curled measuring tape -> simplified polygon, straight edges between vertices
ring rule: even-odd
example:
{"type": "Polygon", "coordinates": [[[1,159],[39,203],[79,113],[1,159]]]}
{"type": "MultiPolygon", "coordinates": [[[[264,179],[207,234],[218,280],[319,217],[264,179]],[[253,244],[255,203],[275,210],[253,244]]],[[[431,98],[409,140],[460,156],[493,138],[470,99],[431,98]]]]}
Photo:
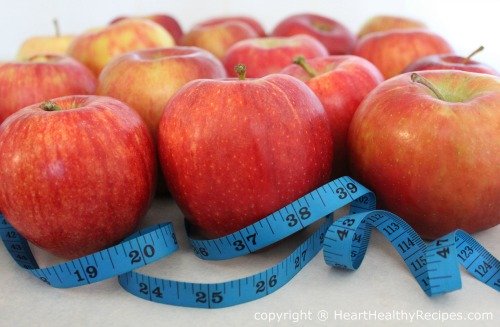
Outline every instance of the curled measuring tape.
{"type": "Polygon", "coordinates": [[[0,221],[0,234],[9,252],[17,263],[51,286],[64,288],[84,285],[117,276],[122,287],[134,295],[155,302],[192,307],[214,308],[225,307],[257,299],[272,293],[291,280],[324,246],[324,258],[328,265],[352,270],[358,268],[362,261],[368,245],[372,229],[378,229],[396,249],[423,290],[430,296],[452,291],[461,287],[458,263],[462,264],[478,280],[500,292],[500,262],[465,232],[459,230],[449,234],[427,245],[422,240],[402,219],[387,211],[375,210],[375,196],[369,190],[348,176],[333,181],[311,192],[261,220],[241,230],[227,236],[212,240],[189,239],[196,255],[202,259],[213,260],[229,259],[250,253],[277,242],[325,217],[321,226],[284,260],[262,272],[245,278],[219,283],[203,284],[161,279],[139,273],[133,270],[172,254],[178,247],[171,223],[154,226],[133,234],[117,245],[90,255],[47,268],[39,268],[31,252],[27,241],[2,217],[0,221]],[[350,203],[350,214],[333,222],[332,213],[350,203]]]}

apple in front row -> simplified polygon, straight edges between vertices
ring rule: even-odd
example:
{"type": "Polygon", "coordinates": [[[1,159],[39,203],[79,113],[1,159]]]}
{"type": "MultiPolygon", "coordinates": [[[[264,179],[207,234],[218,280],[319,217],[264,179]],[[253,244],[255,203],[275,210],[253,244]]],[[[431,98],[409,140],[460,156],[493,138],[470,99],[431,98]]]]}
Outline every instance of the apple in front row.
{"type": "Polygon", "coordinates": [[[211,238],[229,234],[251,224],[327,182],[331,175],[333,145],[327,116],[319,100],[305,84],[296,78],[282,74],[274,74],[258,79],[245,79],[243,70],[239,64],[239,79],[208,80],[204,79],[192,81],[179,90],[169,102],[160,121],[158,142],[160,162],[171,194],[188,220],[204,236],[211,238]]]}
{"type": "Polygon", "coordinates": [[[125,19],[114,24],[101,28],[94,29],[76,37],[71,44],[67,53],[87,66],[97,77],[106,64],[118,55],[131,51],[150,48],[167,47],[174,46],[175,42],[171,35],[161,26],[151,20],[143,19],[125,19]]]}
{"type": "Polygon", "coordinates": [[[453,53],[453,50],[446,40],[434,33],[424,30],[418,30],[408,29],[406,30],[396,30],[384,32],[369,33],[359,40],[354,51],[354,55],[360,56],[372,62],[380,71],[386,79],[402,73],[405,68],[414,61],[426,56],[436,54],[448,54],[453,53]]]}
{"type": "Polygon", "coordinates": [[[273,36],[290,36],[300,34],[306,34],[315,38],[323,44],[328,50],[330,54],[350,54],[355,44],[355,37],[344,25],[330,18],[314,14],[299,14],[288,17],[277,25],[272,33],[273,36]]]}
{"type": "Polygon", "coordinates": [[[456,70],[438,70],[403,74],[382,83],[367,96],[354,115],[349,131],[348,141],[351,167],[354,177],[375,192],[382,206],[405,219],[419,234],[428,239],[434,239],[456,229],[463,229],[472,233],[500,224],[500,127],[500,78],[490,75],[473,73],[456,70]]]}
{"type": "Polygon", "coordinates": [[[285,68],[281,73],[291,75],[305,82],[319,98],[323,105],[329,119],[334,145],[334,159],[333,178],[348,175],[347,154],[346,146],[348,129],[353,116],[360,103],[371,90],[384,80],[382,75],[374,65],[362,58],[350,55],[322,57],[307,60],[302,57],[296,58],[295,63],[285,68]]]}
{"type": "Polygon", "coordinates": [[[459,70],[472,72],[489,74],[493,75],[500,76],[500,73],[493,68],[483,63],[472,60],[472,56],[484,49],[482,46],[466,57],[451,54],[445,55],[433,55],[422,58],[414,62],[407,67],[403,72],[410,72],[426,70],[459,70]]]}
{"type": "Polygon", "coordinates": [[[132,18],[147,19],[152,21],[162,26],[173,38],[176,44],[180,43],[183,36],[183,32],[181,27],[177,20],[173,17],[165,14],[151,14],[153,15],[143,16],[132,17],[126,16],[121,16],[117,17],[110,22],[110,24],[113,24],[123,20],[132,18]]]}
{"type": "Polygon", "coordinates": [[[92,72],[79,62],[70,57],[58,55],[38,55],[24,61],[0,62],[0,123],[4,121],[8,116],[21,109],[29,105],[52,98],[75,94],[94,94],[97,82],[92,72]]]}
{"type": "Polygon", "coordinates": [[[155,158],[153,142],[145,124],[137,114],[126,105],[112,98],[91,96],[67,96],[27,107],[10,116],[0,127],[0,209],[9,223],[30,241],[56,255],[70,259],[93,253],[115,244],[133,231],[147,211],[153,195],[155,176],[155,158]]]}
{"type": "Polygon", "coordinates": [[[297,56],[302,56],[307,59],[311,58],[328,56],[328,51],[321,42],[308,35],[301,34],[289,37],[269,37],[249,39],[241,41],[235,44],[228,50],[226,55],[223,60],[228,75],[233,76],[237,75],[234,70],[236,64],[244,63],[247,71],[247,77],[262,77],[266,75],[279,72],[284,68],[292,63],[297,56]]]}
{"type": "Polygon", "coordinates": [[[141,50],[121,55],[110,62],[100,74],[96,94],[110,96],[124,102],[137,111],[149,127],[152,135],[156,137],[159,121],[167,102],[178,89],[191,80],[203,78],[213,79],[226,77],[225,69],[220,61],[207,51],[194,47],[174,47],[170,48],[162,48],[141,50]]]}

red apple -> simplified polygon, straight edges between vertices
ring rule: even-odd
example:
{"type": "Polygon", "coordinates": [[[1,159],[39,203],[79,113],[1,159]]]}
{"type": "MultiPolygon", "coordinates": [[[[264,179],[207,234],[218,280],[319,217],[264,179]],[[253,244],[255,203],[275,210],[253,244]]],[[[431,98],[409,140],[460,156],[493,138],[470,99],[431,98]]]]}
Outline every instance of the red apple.
{"type": "Polygon", "coordinates": [[[163,48],[142,50],[125,54],[116,58],[106,66],[100,75],[97,94],[111,96],[124,102],[136,110],[147,124],[151,132],[155,137],[161,115],[168,101],[177,90],[191,80],[202,78],[223,78],[227,76],[221,62],[207,51],[194,47],[174,47],[170,48],[163,48]]]}
{"type": "Polygon", "coordinates": [[[322,16],[314,14],[298,14],[289,17],[279,23],[275,28],[272,34],[274,36],[290,36],[298,34],[306,34],[312,36],[321,42],[328,50],[330,54],[350,54],[355,44],[355,37],[344,25],[332,19],[322,16]]]}
{"type": "Polygon", "coordinates": [[[239,79],[205,80],[192,81],[182,88],[169,102],[160,121],[158,142],[160,161],[170,192],[190,223],[207,237],[216,237],[231,233],[253,223],[326,182],[331,175],[333,146],[327,117],[319,100],[303,82],[287,75],[277,74],[258,79],[243,79],[244,71],[239,79]]]}
{"type": "Polygon", "coordinates": [[[453,52],[451,46],[442,38],[436,34],[423,30],[396,30],[384,32],[371,33],[360,39],[356,46],[354,54],[362,57],[370,61],[379,69],[386,79],[402,73],[408,65],[416,60],[431,54],[448,54],[453,52]]]}
{"type": "Polygon", "coordinates": [[[125,19],[133,18],[148,19],[162,26],[174,39],[176,44],[179,44],[183,36],[183,32],[181,27],[177,20],[173,17],[165,14],[154,14],[146,16],[131,17],[125,16],[120,16],[112,20],[110,24],[116,23],[125,19]]]}
{"type": "Polygon", "coordinates": [[[25,61],[11,62],[0,62],[0,123],[13,113],[29,105],[48,99],[67,95],[82,94],[94,94],[97,82],[91,71],[75,60],[69,57],[57,55],[37,55],[25,61]]]}
{"type": "Polygon", "coordinates": [[[265,30],[259,22],[253,18],[248,16],[228,16],[224,17],[220,17],[207,20],[197,24],[198,27],[218,25],[218,24],[223,23],[230,21],[234,21],[244,23],[248,25],[256,32],[259,37],[263,37],[266,36],[265,30]]]}
{"type": "Polygon", "coordinates": [[[455,55],[431,55],[420,59],[407,66],[404,72],[409,72],[427,70],[450,70],[448,69],[466,71],[479,73],[483,73],[500,76],[499,72],[485,64],[470,59],[476,54],[484,49],[482,46],[466,57],[463,57],[455,55]]]}
{"type": "Polygon", "coordinates": [[[289,37],[270,37],[249,39],[238,42],[229,49],[223,60],[228,75],[236,76],[234,68],[236,64],[243,63],[247,66],[247,77],[260,77],[281,71],[284,67],[288,66],[298,55],[307,58],[324,57],[328,55],[328,50],[318,41],[312,37],[307,35],[297,35],[289,37]]]}
{"type": "Polygon", "coordinates": [[[119,55],[131,51],[143,49],[174,46],[175,43],[171,35],[161,26],[147,19],[125,19],[121,21],[103,28],[94,29],[76,37],[68,49],[68,54],[84,64],[98,76],[105,65],[114,58],[119,55]]]}
{"type": "Polygon", "coordinates": [[[182,44],[188,46],[194,46],[202,48],[214,54],[218,59],[222,59],[230,47],[237,42],[246,39],[258,37],[257,33],[249,24],[238,21],[227,21],[221,23],[204,26],[195,26],[182,38],[182,44]]]}
{"type": "Polygon", "coordinates": [[[153,142],[145,124],[135,112],[123,103],[108,97],[84,96],[67,96],[27,107],[8,118],[0,127],[0,207],[7,220],[28,240],[52,253],[65,258],[73,258],[85,255],[115,244],[134,230],[147,210],[154,191],[155,167],[153,142]]]}
{"type": "Polygon", "coordinates": [[[498,153],[500,146],[500,78],[494,76],[460,71],[420,71],[421,77],[415,73],[402,74],[381,84],[366,97],[353,117],[348,136],[351,168],[355,178],[374,191],[384,207],[402,217],[425,238],[436,238],[458,228],[471,232],[476,232],[497,225],[500,221],[500,157],[498,153]]]}
{"type": "Polygon", "coordinates": [[[377,32],[387,31],[399,29],[427,29],[426,25],[422,22],[417,20],[405,17],[385,15],[379,15],[371,18],[363,25],[358,33],[358,37],[360,38],[370,33],[377,32]]]}
{"type": "Polygon", "coordinates": [[[296,58],[296,65],[290,65],[280,72],[295,77],[305,82],[318,97],[322,103],[328,116],[333,136],[334,146],[334,167],[333,174],[335,178],[347,175],[347,153],[346,146],[348,129],[353,115],[360,103],[371,90],[384,80],[381,74],[375,66],[365,59],[350,55],[334,56],[315,58],[307,61],[302,57],[296,58]]]}

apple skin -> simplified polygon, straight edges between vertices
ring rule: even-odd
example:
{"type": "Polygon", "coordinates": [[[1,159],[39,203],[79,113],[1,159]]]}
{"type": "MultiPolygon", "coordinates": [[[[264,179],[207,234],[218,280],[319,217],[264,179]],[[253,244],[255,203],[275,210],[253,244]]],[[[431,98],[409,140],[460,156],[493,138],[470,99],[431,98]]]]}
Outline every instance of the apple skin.
{"type": "Polygon", "coordinates": [[[370,61],[379,69],[386,79],[402,73],[405,68],[411,63],[423,57],[434,54],[448,54],[453,53],[453,50],[446,40],[434,33],[424,30],[416,30],[408,29],[406,30],[396,30],[385,32],[379,32],[371,33],[360,39],[357,44],[355,49],[354,54],[364,58],[370,61]]]}
{"type": "Polygon", "coordinates": [[[500,76],[499,72],[485,64],[463,57],[455,55],[430,55],[417,60],[405,68],[404,72],[410,72],[426,70],[459,70],[472,72],[489,74],[497,76],[500,76]]]}
{"type": "Polygon", "coordinates": [[[203,235],[211,238],[229,234],[253,223],[328,181],[331,175],[333,146],[328,120],[320,101],[302,81],[287,75],[273,74],[260,79],[195,80],[184,86],[169,102],[160,121],[158,144],[160,162],[171,194],[190,223],[203,235]]]}
{"type": "Polygon", "coordinates": [[[132,18],[147,19],[152,21],[162,26],[173,38],[176,44],[180,43],[183,36],[183,32],[181,27],[178,21],[174,17],[164,14],[151,14],[153,15],[133,17],[127,16],[121,16],[117,17],[110,22],[110,24],[113,24],[123,20],[132,18]]]}
{"type": "Polygon", "coordinates": [[[92,30],[76,37],[68,49],[68,54],[84,64],[97,76],[108,62],[117,56],[124,53],[136,50],[151,48],[166,47],[174,46],[175,42],[171,35],[161,26],[147,19],[125,19],[121,21],[106,27],[92,30]]]}
{"type": "Polygon", "coordinates": [[[65,55],[68,49],[70,44],[76,36],[70,35],[64,35],[62,36],[37,36],[29,38],[25,40],[19,49],[17,54],[16,59],[21,61],[26,60],[34,56],[44,54],[52,54],[65,55]]]}
{"type": "Polygon", "coordinates": [[[445,101],[440,100],[425,86],[411,81],[409,73],[398,76],[382,83],[366,97],[354,115],[348,134],[351,169],[355,178],[375,192],[382,206],[402,217],[424,238],[433,239],[459,228],[472,233],[497,225],[500,221],[500,157],[497,152],[500,147],[500,78],[489,75],[458,71],[421,71],[419,74],[429,80],[445,97],[445,101]]]}
{"type": "Polygon", "coordinates": [[[26,107],[8,118],[0,127],[0,202],[0,207],[7,220],[28,240],[54,254],[69,259],[83,256],[113,245],[131,233],[145,214],[152,199],[155,177],[155,158],[153,142],[145,124],[135,112],[124,104],[112,98],[92,96],[68,96],[51,100],[61,107],[61,111],[44,111],[39,104],[26,107]]]}
{"type": "Polygon", "coordinates": [[[289,37],[269,37],[249,39],[241,41],[235,44],[228,50],[226,55],[223,60],[224,65],[229,76],[236,76],[234,69],[235,65],[242,63],[246,66],[247,72],[246,76],[251,78],[260,77],[271,74],[277,73],[290,64],[298,56],[302,56],[307,59],[311,58],[328,56],[328,51],[319,41],[308,35],[301,34],[289,37]]]}
{"type": "Polygon", "coordinates": [[[334,145],[334,159],[333,178],[348,175],[347,154],[347,136],[350,123],[355,112],[361,102],[369,92],[385,79],[375,66],[365,59],[351,55],[339,55],[333,56],[316,58],[306,61],[318,74],[312,78],[302,67],[295,64],[286,67],[281,73],[293,76],[305,82],[318,97],[323,105],[329,119],[334,145]]]}
{"type": "Polygon", "coordinates": [[[387,31],[399,29],[426,29],[427,27],[423,22],[413,19],[405,17],[385,15],[379,15],[371,18],[365,22],[358,33],[358,37],[360,38],[370,33],[387,31]]]}
{"type": "Polygon", "coordinates": [[[170,48],[149,49],[132,52],[119,56],[109,63],[100,74],[96,93],[100,95],[111,96],[124,102],[137,111],[149,127],[152,135],[156,136],[159,122],[164,109],[168,101],[178,89],[191,80],[203,78],[209,79],[226,77],[225,69],[220,61],[207,51],[194,47],[174,47],[170,48]]]}
{"type": "Polygon", "coordinates": [[[207,20],[197,24],[196,26],[200,27],[217,25],[223,23],[230,21],[234,21],[244,23],[248,25],[257,33],[258,37],[263,37],[267,35],[262,25],[255,19],[251,17],[247,16],[226,16],[224,17],[219,17],[207,20]]]}
{"type": "Polygon", "coordinates": [[[58,55],[38,55],[26,61],[20,62],[0,62],[0,123],[4,121],[8,116],[21,109],[29,105],[48,99],[67,95],[82,94],[82,95],[91,94],[95,92],[97,81],[90,70],[77,61],[70,57],[58,55]]]}
{"type": "Polygon", "coordinates": [[[290,36],[300,34],[306,34],[315,38],[319,41],[326,47],[330,54],[338,55],[339,54],[347,54],[351,53],[354,47],[356,40],[353,34],[342,24],[332,19],[322,16],[314,14],[298,14],[286,18],[277,25],[272,33],[273,36],[290,36]]]}
{"type": "Polygon", "coordinates": [[[194,46],[202,48],[214,54],[218,59],[222,59],[225,55],[227,51],[231,46],[239,41],[246,39],[258,37],[257,33],[249,24],[238,21],[228,21],[204,26],[194,26],[189,32],[185,34],[182,40],[182,45],[189,46],[194,46]]]}

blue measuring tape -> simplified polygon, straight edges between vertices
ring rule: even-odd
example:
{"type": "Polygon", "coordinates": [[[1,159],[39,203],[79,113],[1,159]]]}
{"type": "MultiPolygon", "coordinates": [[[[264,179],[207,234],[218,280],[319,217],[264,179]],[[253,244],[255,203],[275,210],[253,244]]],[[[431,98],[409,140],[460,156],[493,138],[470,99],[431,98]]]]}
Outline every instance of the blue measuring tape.
{"type": "Polygon", "coordinates": [[[425,293],[431,296],[452,291],[461,288],[459,263],[477,279],[500,292],[500,262],[464,231],[458,230],[426,245],[410,226],[397,216],[389,212],[375,209],[375,195],[350,177],[342,177],[322,186],[257,222],[230,235],[212,240],[189,239],[195,253],[200,258],[208,260],[219,260],[237,257],[259,250],[279,241],[324,218],[321,226],[287,257],[279,263],[262,272],[243,278],[220,283],[191,283],[157,278],[136,272],[135,270],[169,255],[179,249],[171,223],[162,224],[139,231],[117,245],[84,257],[50,267],[40,269],[26,241],[2,216],[0,222],[0,233],[5,246],[16,262],[44,282],[54,287],[63,288],[79,286],[118,276],[120,285],[131,294],[154,302],[191,307],[216,308],[231,306],[264,297],[286,284],[323,248],[325,262],[330,266],[353,270],[359,267],[364,257],[371,233],[374,228],[383,234],[399,253],[409,270],[425,293]],[[350,214],[334,221],[332,212],[350,204],[350,214]]]}

